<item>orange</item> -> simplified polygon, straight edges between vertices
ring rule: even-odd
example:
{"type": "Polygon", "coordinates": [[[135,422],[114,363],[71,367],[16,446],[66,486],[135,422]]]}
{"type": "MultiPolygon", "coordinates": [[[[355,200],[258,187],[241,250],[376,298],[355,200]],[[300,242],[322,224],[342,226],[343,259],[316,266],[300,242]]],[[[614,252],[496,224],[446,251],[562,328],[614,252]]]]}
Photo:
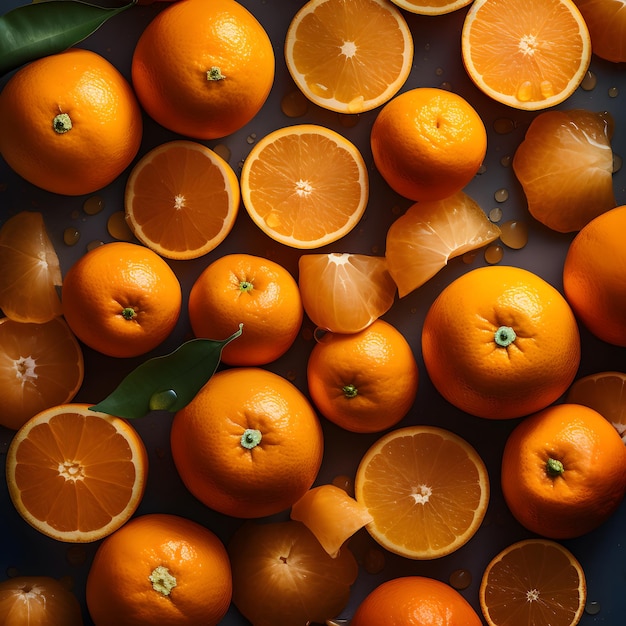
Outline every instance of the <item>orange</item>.
{"type": "Polygon", "coordinates": [[[454,93],[442,89],[422,87],[409,90],[395,97],[380,110],[372,126],[370,140],[375,165],[382,177],[395,192],[414,201],[428,201],[444,199],[465,187],[477,173],[486,154],[487,138],[485,127],[479,115],[465,99],[454,93]]]}
{"type": "Polygon", "coordinates": [[[580,563],[568,549],[558,543],[538,538],[521,540],[507,547],[492,559],[483,573],[480,589],[481,610],[489,626],[506,626],[513,623],[558,626],[574,626],[579,623],[584,611],[586,598],[586,579],[580,563]]]}
{"type": "Polygon", "coordinates": [[[424,15],[441,15],[453,12],[470,4],[474,0],[391,0],[393,3],[409,12],[424,15]]]}
{"type": "Polygon", "coordinates": [[[345,547],[335,559],[327,554],[313,534],[301,522],[291,521],[263,523],[245,522],[233,535],[228,545],[233,574],[233,603],[245,618],[256,626],[274,626],[278,624],[308,624],[312,622],[322,623],[340,613],[348,603],[351,586],[357,578],[358,565],[350,550],[345,547]]]}
{"type": "Polygon", "coordinates": [[[459,409],[475,416],[492,419],[518,418],[544,408],[559,398],[574,380],[580,361],[580,338],[574,314],[559,291],[536,274],[524,269],[505,266],[488,266],[472,270],[453,281],[440,293],[427,312],[422,329],[422,352],[425,366],[432,383],[444,398],[459,409]]]}
{"type": "Polygon", "coordinates": [[[402,626],[481,626],[480,619],[467,600],[457,591],[447,584],[432,578],[421,576],[405,576],[385,581],[374,588],[359,605],[351,622],[351,626],[377,626],[381,624],[391,624],[402,626]]]}
{"type": "Polygon", "coordinates": [[[299,273],[298,282],[305,311],[312,322],[322,329],[337,333],[353,333],[361,331],[390,310],[395,298],[396,286],[387,268],[386,258],[361,254],[340,253],[302,255],[298,261],[299,273]]]}
{"type": "Polygon", "coordinates": [[[215,374],[188,405],[176,413],[171,430],[172,456],[181,479],[192,494],[207,506],[224,514],[241,518],[253,518],[271,515],[286,510],[312,486],[320,467],[323,453],[323,436],[319,421],[312,407],[302,392],[285,378],[265,369],[240,367],[220,371],[215,374]]]}
{"type": "Polygon", "coordinates": [[[572,0],[474,0],[465,18],[462,31],[462,59],[468,75],[485,94],[499,102],[514,108],[526,110],[539,110],[554,106],[566,100],[582,82],[591,61],[591,43],[588,29],[582,15],[572,0]]]}
{"type": "Polygon", "coordinates": [[[614,207],[616,203],[613,186],[613,154],[610,143],[606,119],[600,114],[585,110],[551,110],[539,114],[531,122],[524,139],[516,150],[512,163],[514,172],[522,187],[532,216],[546,226],[559,232],[570,232],[579,230],[596,216],[614,207]]]}
{"type": "Polygon", "coordinates": [[[131,517],[141,501],[145,487],[148,464],[147,452],[139,435],[128,422],[120,418],[93,411],[85,404],[64,404],[44,410],[31,418],[16,433],[7,451],[6,474],[10,497],[19,514],[32,526],[49,537],[66,542],[91,542],[99,540],[115,531],[131,517]]]}
{"type": "Polygon", "coordinates": [[[53,193],[68,195],[88,194],[107,186],[129,166],[139,149],[142,136],[141,110],[131,87],[119,71],[103,57],[91,51],[76,48],[44,57],[28,64],[11,77],[0,94],[0,118],[9,121],[0,136],[0,152],[10,167],[31,183],[53,193]]]}
{"type": "Polygon", "coordinates": [[[176,140],[158,146],[146,153],[133,168],[127,182],[124,199],[126,220],[135,236],[143,243],[162,256],[173,259],[193,259],[208,253],[219,245],[232,230],[238,211],[240,199],[239,181],[231,166],[214,151],[197,142],[176,140]]]}
{"type": "Polygon", "coordinates": [[[578,379],[574,382],[567,392],[565,401],[590,407],[595,410],[611,423],[626,444],[626,372],[605,371],[588,375],[578,379]]]}
{"type": "Polygon", "coordinates": [[[355,478],[355,496],[357,501],[365,505],[374,519],[366,527],[371,536],[382,546],[391,552],[413,559],[433,559],[448,555],[467,543],[479,529],[488,506],[490,490],[488,473],[484,463],[473,447],[466,441],[450,431],[432,426],[409,426],[386,433],[370,447],[360,461],[355,478]]]}
{"type": "Polygon", "coordinates": [[[620,505],[626,492],[626,448],[616,430],[596,410],[577,404],[557,404],[532,415],[521,422],[509,435],[503,452],[501,478],[503,495],[512,514],[525,528],[537,534],[554,539],[578,537],[591,531],[607,520],[620,505]]]}
{"type": "Polygon", "coordinates": [[[180,314],[182,299],[181,287],[173,271],[158,254],[142,246],[125,242],[114,242],[92,249],[74,263],[65,275],[62,291],[63,308],[65,319],[76,336],[89,347],[103,354],[116,357],[132,357],[147,353],[161,344],[172,332],[180,314]]]}
{"type": "Polygon", "coordinates": [[[574,0],[586,23],[591,37],[592,52],[600,58],[617,63],[626,62],[626,15],[622,0],[574,0]]]}
{"type": "Polygon", "coordinates": [[[59,318],[40,324],[16,322],[7,318],[0,318],[0,396],[4,399],[0,416],[0,425],[17,430],[30,418],[42,410],[72,401],[81,386],[84,376],[84,363],[82,350],[78,342],[63,319],[59,318]]]}
{"type": "Polygon", "coordinates": [[[603,341],[626,348],[626,247],[624,246],[622,234],[626,225],[626,206],[619,206],[597,217],[584,227],[575,237],[571,243],[566,256],[563,272],[563,285],[565,295],[576,315],[593,335],[603,341]]]}
{"type": "Polygon", "coordinates": [[[402,333],[389,323],[378,319],[365,329],[355,334],[326,333],[320,338],[310,353],[307,366],[307,379],[309,395],[322,415],[344,429],[355,432],[378,432],[392,427],[407,415],[415,400],[418,387],[418,367],[410,345],[402,333]]]}
{"type": "Polygon", "coordinates": [[[150,117],[167,129],[179,134],[198,139],[214,139],[232,134],[252,120],[266,101],[274,82],[275,60],[271,42],[264,28],[246,8],[233,0],[213,0],[208,4],[203,0],[186,0],[169,5],[150,22],[137,41],[132,60],[132,81],[139,100],[150,117]]]}
{"type": "Polygon", "coordinates": [[[43,626],[55,624],[63,624],[63,626],[83,626],[81,608],[77,597],[59,581],[47,576],[18,576],[0,582],[0,622],[5,626],[43,626]]]}
{"type": "Polygon", "coordinates": [[[407,211],[393,222],[387,232],[385,255],[390,273],[398,287],[399,296],[403,297],[422,285],[447,265],[449,260],[477,249],[497,239],[500,235],[500,228],[490,221],[478,203],[465,193],[461,191],[441,200],[419,202],[409,207],[407,211]]]}
{"type": "Polygon", "coordinates": [[[257,256],[242,254],[231,254],[219,258],[206,267],[194,283],[190,292],[188,306],[190,323],[196,337],[211,338],[227,338],[243,323],[243,334],[223,348],[222,362],[232,365],[260,365],[274,361],[287,352],[294,342],[301,328],[303,317],[303,306],[296,281],[285,267],[273,261],[257,256]]]}
{"type": "Polygon", "coordinates": [[[282,244],[300,249],[316,248],[336,241],[350,232],[361,219],[368,201],[369,181],[366,165],[357,147],[339,133],[319,125],[301,124],[278,129],[268,134],[254,145],[244,162],[241,173],[241,189],[244,206],[254,222],[268,237],[282,244]]]}
{"type": "Polygon", "coordinates": [[[411,31],[402,13],[386,0],[310,0],[300,8],[290,23],[285,40],[285,58],[290,75],[306,97],[319,106],[338,112],[352,114],[371,110],[383,104],[396,94],[406,81],[412,68],[414,47],[411,31]]]}
{"type": "Polygon", "coordinates": [[[96,626],[152,626],[158,624],[173,626],[216,626],[226,614],[230,604],[232,593],[232,578],[229,558],[225,547],[216,534],[198,523],[177,515],[152,513],[136,517],[102,542],[96,553],[88,574],[86,589],[87,608],[96,626]]]}
{"type": "Polygon", "coordinates": [[[62,307],[57,288],[61,286],[62,278],[59,260],[53,244],[48,235],[42,214],[38,212],[22,211],[7,219],[0,229],[0,302],[0,307],[6,316],[15,321],[41,323],[49,321],[62,314],[62,307]]]}

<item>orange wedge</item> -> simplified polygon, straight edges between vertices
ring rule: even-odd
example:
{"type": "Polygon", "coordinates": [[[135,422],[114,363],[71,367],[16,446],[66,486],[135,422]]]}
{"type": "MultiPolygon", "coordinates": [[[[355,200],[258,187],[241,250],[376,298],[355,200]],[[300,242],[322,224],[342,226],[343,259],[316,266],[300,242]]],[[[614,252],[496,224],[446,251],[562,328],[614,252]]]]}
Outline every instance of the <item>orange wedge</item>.
{"type": "Polygon", "coordinates": [[[244,205],[252,219],[265,234],[279,243],[299,249],[316,248],[335,241],[350,232],[360,220],[366,208],[369,191],[367,168],[359,150],[348,140],[338,133],[322,126],[305,124],[281,128],[264,137],[254,146],[243,164],[241,175],[241,188],[244,205]]]}
{"type": "Polygon", "coordinates": [[[591,61],[591,43],[588,28],[573,0],[475,0],[467,12],[462,31],[462,57],[467,72],[479,89],[498,102],[518,109],[537,110],[555,106],[570,96],[582,82],[591,61]]]}
{"type": "Polygon", "coordinates": [[[360,113],[376,108],[391,99],[404,84],[412,68],[414,48],[410,29],[401,12],[385,0],[309,0],[295,15],[287,32],[284,51],[288,69],[295,83],[308,99],[321,107],[343,113],[360,113]]]}
{"type": "Polygon", "coordinates": [[[474,0],[390,0],[396,5],[412,13],[424,15],[441,15],[453,12],[470,4],[474,0]]]}
{"type": "Polygon", "coordinates": [[[414,204],[390,226],[387,234],[386,247],[386,257],[389,271],[397,286],[401,298],[421,286],[444,267],[450,259],[479,248],[497,239],[500,235],[500,228],[490,221],[480,206],[473,199],[463,192],[459,192],[440,201],[427,201],[414,204]]]}
{"type": "Polygon", "coordinates": [[[227,161],[203,144],[185,140],[176,140],[158,146],[147,153],[133,168],[127,182],[125,193],[125,210],[126,220],[137,239],[163,257],[180,260],[193,259],[206,254],[216,248],[232,230],[239,209],[240,191],[237,176],[227,161]]]}

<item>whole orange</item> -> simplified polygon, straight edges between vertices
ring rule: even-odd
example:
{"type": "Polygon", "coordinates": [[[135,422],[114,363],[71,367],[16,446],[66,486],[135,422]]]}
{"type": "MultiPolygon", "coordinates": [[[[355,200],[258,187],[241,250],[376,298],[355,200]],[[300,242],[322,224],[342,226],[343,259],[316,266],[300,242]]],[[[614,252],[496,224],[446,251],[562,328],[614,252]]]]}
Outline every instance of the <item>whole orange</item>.
{"type": "Polygon", "coordinates": [[[389,323],[379,319],[362,331],[352,334],[326,333],[319,340],[310,353],[307,366],[307,378],[309,394],[320,412],[329,420],[347,430],[355,432],[379,432],[396,424],[407,414],[415,399],[418,386],[418,368],[411,348],[402,333],[389,323]]]}
{"type": "Polygon", "coordinates": [[[563,276],[564,293],[576,315],[593,335],[605,342],[626,348],[626,247],[623,240],[623,234],[626,228],[626,205],[622,205],[598,216],[581,229],[571,243],[564,263],[563,276]]]}
{"type": "Polygon", "coordinates": [[[212,139],[228,135],[240,129],[256,115],[267,99],[274,81],[275,61],[272,44],[264,28],[248,10],[234,0],[183,0],[173,4],[158,14],[143,32],[137,43],[132,60],[132,80],[139,100],[146,111],[153,119],[166,128],[180,134],[199,139],[212,139]]]}
{"type": "Polygon", "coordinates": [[[287,509],[311,487],[320,468],[323,451],[323,435],[317,415],[302,392],[285,378],[265,369],[240,367],[223,370],[215,374],[188,405],[176,413],[171,430],[172,456],[181,479],[192,494],[207,506],[224,514],[242,518],[253,518],[271,515],[287,509]]]}
{"type": "Polygon", "coordinates": [[[620,505],[626,492],[626,448],[615,428],[594,409],[574,404],[559,404],[547,408],[523,420],[512,432],[506,442],[502,459],[501,481],[504,498],[514,517],[531,532],[555,539],[573,538],[589,532],[608,519],[620,505]]]}
{"type": "Polygon", "coordinates": [[[406,576],[389,580],[381,584],[368,594],[358,607],[351,622],[351,626],[379,626],[383,624],[402,626],[474,626],[481,626],[481,620],[469,603],[460,593],[447,584],[432,578],[420,576],[406,576]]]}
{"type": "Polygon", "coordinates": [[[119,71],[102,56],[84,49],[71,49],[62,53],[47,56],[28,64],[11,77],[0,94],[0,116],[5,122],[0,138],[0,152],[10,167],[29,182],[50,192],[67,195],[82,195],[101,189],[118,177],[130,164],[138,151],[142,136],[141,110],[131,87],[119,71]]]}
{"type": "Polygon", "coordinates": [[[77,337],[88,346],[106,355],[123,358],[141,355],[155,348],[165,340],[175,327],[181,310],[182,296],[180,284],[174,272],[162,258],[152,251],[140,245],[124,242],[115,242],[102,245],[89,251],[71,266],[64,279],[62,289],[63,313],[68,324],[77,337]]]}
{"type": "Polygon", "coordinates": [[[228,337],[243,323],[243,334],[225,347],[222,352],[222,362],[232,365],[261,365],[276,360],[290,348],[299,333],[303,318],[303,307],[297,283],[289,271],[280,264],[261,257],[244,254],[230,254],[219,258],[206,267],[196,280],[190,292],[188,306],[190,323],[196,337],[219,339],[228,337]]]}
{"type": "Polygon", "coordinates": [[[575,317],[567,302],[558,290],[540,277],[526,269],[504,266],[487,266],[472,270],[453,281],[437,297],[426,314],[422,332],[422,351],[425,365],[432,383],[445,399],[463,411],[484,418],[499,419],[516,418],[541,410],[559,398],[567,389],[575,377],[580,361],[580,338],[575,317]]]}
{"type": "Polygon", "coordinates": [[[191,520],[172,514],[146,514],[133,519],[102,542],[95,555],[88,574],[86,586],[86,599],[88,611],[96,626],[153,626],[157,624],[172,626],[215,626],[222,620],[230,605],[232,594],[232,578],[230,562],[225,546],[214,532],[191,520]]]}
{"type": "Polygon", "coordinates": [[[459,191],[467,185],[478,171],[486,154],[487,138],[485,127],[479,115],[465,99],[454,93],[440,88],[414,88],[395,97],[381,109],[371,129],[371,148],[376,168],[391,188],[399,194],[415,201],[441,200],[459,191]]]}

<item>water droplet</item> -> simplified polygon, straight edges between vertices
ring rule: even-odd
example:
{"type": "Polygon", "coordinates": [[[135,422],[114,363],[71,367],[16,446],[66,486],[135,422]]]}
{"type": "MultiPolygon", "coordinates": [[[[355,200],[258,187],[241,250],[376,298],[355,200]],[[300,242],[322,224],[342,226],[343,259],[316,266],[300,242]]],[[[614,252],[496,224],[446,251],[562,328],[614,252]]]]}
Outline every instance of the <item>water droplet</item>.
{"type": "Polygon", "coordinates": [[[497,190],[494,194],[494,199],[498,202],[504,202],[508,200],[509,194],[508,190],[504,188],[502,188],[497,190]]]}
{"type": "Polygon", "coordinates": [[[497,264],[502,260],[504,253],[502,246],[498,244],[492,244],[485,249],[484,255],[485,261],[489,264],[497,264]]]}
{"type": "Polygon", "coordinates": [[[229,148],[224,144],[221,143],[216,145],[213,149],[213,151],[226,161],[230,161],[229,160],[231,156],[231,152],[229,148]]]}
{"type": "Polygon", "coordinates": [[[443,74],[443,68],[439,67],[437,67],[435,71],[435,74],[438,76],[442,76],[443,74]]]}
{"type": "Polygon", "coordinates": [[[385,554],[379,548],[369,548],[366,552],[364,556],[363,566],[366,571],[371,574],[375,574],[379,573],[384,569],[386,562],[385,554]]]}
{"type": "Polygon", "coordinates": [[[623,162],[622,157],[614,153],[613,156],[613,165],[612,172],[615,173],[621,170],[623,162]]]}
{"type": "Polygon", "coordinates": [[[333,478],[332,484],[344,490],[348,495],[352,495],[354,492],[354,482],[349,476],[345,475],[338,475],[333,478]]]}
{"type": "Polygon", "coordinates": [[[503,213],[502,209],[500,207],[496,207],[492,209],[491,209],[488,216],[490,221],[496,223],[500,221],[502,219],[503,213]]]}
{"type": "Polygon", "coordinates": [[[506,118],[499,118],[494,121],[493,126],[494,131],[498,134],[502,135],[507,134],[511,132],[516,128],[516,124],[513,120],[506,118]]]}
{"type": "Polygon", "coordinates": [[[608,95],[610,98],[614,98],[618,96],[619,94],[619,89],[616,87],[610,87],[608,91],[608,95]]]}
{"type": "Polygon", "coordinates": [[[129,242],[134,241],[134,236],[126,220],[124,211],[116,211],[108,217],[107,225],[107,229],[110,235],[114,238],[121,241],[127,241],[129,242]]]}
{"type": "Polygon", "coordinates": [[[594,72],[589,70],[586,73],[581,84],[581,88],[586,91],[591,91],[596,87],[597,83],[597,77],[594,72]]]}
{"type": "Polygon", "coordinates": [[[83,205],[83,209],[86,214],[91,215],[95,215],[99,213],[104,207],[104,199],[101,197],[96,195],[90,197],[86,199],[83,205]]]}
{"type": "Polygon", "coordinates": [[[71,246],[75,245],[79,241],[80,237],[80,232],[75,228],[71,227],[67,227],[63,232],[63,240],[66,245],[71,246]]]}
{"type": "Polygon", "coordinates": [[[100,240],[92,240],[92,241],[88,243],[86,247],[87,251],[89,251],[102,245],[103,245],[104,242],[100,240]]]}
{"type": "Polygon", "coordinates": [[[590,615],[597,615],[601,610],[601,606],[599,602],[593,601],[589,601],[585,606],[585,612],[590,615]]]}
{"type": "Polygon", "coordinates": [[[466,569],[457,569],[450,574],[449,581],[450,585],[454,588],[458,590],[467,589],[465,588],[469,587],[472,581],[472,577],[471,573],[466,569]]]}
{"type": "Polygon", "coordinates": [[[463,262],[468,265],[473,263],[477,255],[477,251],[476,250],[472,250],[463,254],[462,257],[463,262]]]}
{"type": "Polygon", "coordinates": [[[482,164],[481,164],[477,172],[477,175],[482,175],[486,173],[487,171],[487,167],[484,163],[482,164]]]}
{"type": "Polygon", "coordinates": [[[522,249],[528,242],[528,226],[526,222],[514,220],[510,220],[500,225],[501,232],[500,239],[507,247],[514,249],[522,249]]]}
{"type": "Polygon", "coordinates": [[[256,133],[252,133],[246,138],[246,142],[249,144],[251,144],[255,143],[256,139],[256,133]]]}
{"type": "Polygon", "coordinates": [[[286,94],[281,101],[281,111],[288,117],[294,118],[303,116],[307,113],[309,106],[309,101],[299,90],[295,90],[286,94]]]}
{"type": "Polygon", "coordinates": [[[452,86],[450,82],[445,81],[440,84],[440,88],[448,91],[452,91],[452,86]]]}

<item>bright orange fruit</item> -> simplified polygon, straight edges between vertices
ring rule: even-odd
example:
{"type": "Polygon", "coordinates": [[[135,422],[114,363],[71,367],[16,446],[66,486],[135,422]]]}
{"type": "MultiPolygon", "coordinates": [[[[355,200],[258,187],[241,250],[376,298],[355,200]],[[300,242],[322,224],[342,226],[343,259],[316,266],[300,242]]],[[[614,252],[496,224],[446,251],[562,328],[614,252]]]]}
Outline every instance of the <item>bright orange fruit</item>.
{"type": "Polygon", "coordinates": [[[624,4],[622,0],[574,0],[586,23],[590,34],[593,53],[603,59],[616,63],[626,62],[626,11],[624,11],[624,4]]]}

